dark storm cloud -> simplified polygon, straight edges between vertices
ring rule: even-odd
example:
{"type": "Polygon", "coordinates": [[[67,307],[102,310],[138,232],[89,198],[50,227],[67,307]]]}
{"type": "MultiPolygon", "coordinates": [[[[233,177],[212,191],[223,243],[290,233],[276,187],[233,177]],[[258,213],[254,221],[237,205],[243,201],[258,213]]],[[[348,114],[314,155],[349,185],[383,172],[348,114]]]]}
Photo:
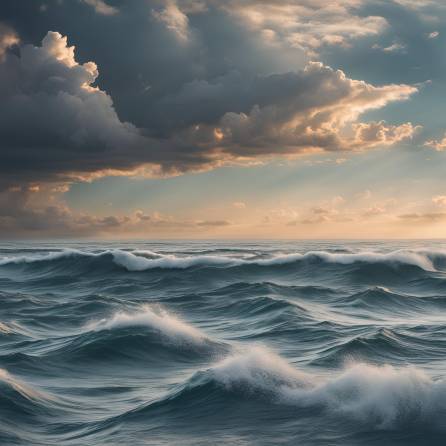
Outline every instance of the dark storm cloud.
{"type": "Polygon", "coordinates": [[[262,16],[261,2],[149,1],[136,0],[131,2],[89,0],[26,2],[6,0],[0,6],[1,25],[24,43],[19,51],[6,53],[0,65],[0,187],[6,188],[22,183],[59,181],[131,171],[135,173],[142,166],[158,174],[207,169],[230,162],[280,154],[294,155],[307,150],[362,150],[381,145],[387,146],[412,136],[417,128],[411,124],[393,125],[380,121],[365,123],[357,122],[362,113],[411,96],[417,88],[398,84],[375,86],[348,78],[344,73],[317,63],[308,64],[308,53],[319,49],[319,44],[302,45],[302,37],[316,39],[325,32],[324,45],[350,45],[350,39],[381,32],[387,20],[374,16],[356,15],[357,0],[334,2],[328,8],[323,1],[276,1],[270,3],[270,11],[262,16]],[[315,25],[310,27],[298,20],[296,14],[315,25]]]}
{"type": "Polygon", "coordinates": [[[66,39],[56,32],[50,32],[43,40],[41,48],[28,45],[22,46],[20,57],[9,54],[1,65],[0,74],[0,96],[2,104],[0,111],[0,132],[2,148],[0,170],[4,182],[10,176],[16,175],[39,179],[39,175],[62,173],[68,171],[92,171],[105,164],[99,161],[102,156],[118,151],[123,147],[131,147],[137,144],[138,132],[134,126],[121,122],[114,111],[110,97],[103,92],[90,86],[97,76],[97,69],[94,63],[78,65],[74,59],[74,49],[66,46],[66,39]]]}

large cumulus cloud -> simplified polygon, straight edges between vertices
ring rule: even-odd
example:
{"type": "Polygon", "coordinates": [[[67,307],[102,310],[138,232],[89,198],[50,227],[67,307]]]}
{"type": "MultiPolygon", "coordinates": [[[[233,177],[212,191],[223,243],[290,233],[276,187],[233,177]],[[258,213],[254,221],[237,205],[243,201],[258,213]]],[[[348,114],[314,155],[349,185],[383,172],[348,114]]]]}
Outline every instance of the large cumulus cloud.
{"type": "Polygon", "coordinates": [[[392,101],[406,99],[417,90],[413,87],[402,85],[391,85],[376,87],[364,82],[348,79],[341,70],[334,70],[320,63],[314,62],[308,64],[305,69],[297,73],[289,73],[258,79],[255,91],[258,95],[248,113],[226,112],[213,129],[214,143],[225,151],[235,155],[246,156],[281,153],[292,154],[311,149],[328,150],[362,150],[381,145],[390,145],[413,135],[416,128],[409,123],[398,126],[387,125],[384,121],[358,124],[357,119],[364,112],[381,107],[392,101]]]}
{"type": "Polygon", "coordinates": [[[37,180],[72,172],[88,172],[108,166],[107,157],[115,158],[121,156],[138,144],[139,132],[132,124],[120,122],[109,95],[92,85],[99,73],[94,62],[78,64],[74,56],[74,47],[67,46],[67,39],[56,32],[48,32],[39,48],[29,44],[21,47],[20,56],[9,54],[0,66],[0,98],[2,105],[0,112],[0,122],[1,152],[0,172],[3,182],[13,181],[14,176],[18,180],[37,180]]]}
{"type": "MultiPolygon", "coordinates": [[[[410,123],[394,126],[384,122],[360,123],[357,118],[364,112],[385,106],[389,102],[406,99],[416,91],[415,87],[404,85],[387,85],[376,87],[365,82],[350,79],[341,70],[334,70],[320,63],[310,63],[302,70],[279,73],[252,73],[243,69],[230,69],[214,76],[198,71],[193,78],[186,77],[178,87],[152,96],[152,111],[136,123],[125,122],[118,114],[111,96],[97,86],[98,68],[94,62],[77,63],[74,49],[60,33],[51,31],[44,37],[40,46],[26,44],[21,47],[20,54],[8,53],[0,64],[0,171],[3,188],[26,182],[63,181],[90,176],[132,171],[143,168],[153,173],[174,173],[211,168],[227,162],[286,154],[294,155],[309,150],[361,150],[381,145],[390,145],[412,135],[415,129],[410,123]],[[159,117],[151,121],[155,110],[159,117]],[[158,125],[161,116],[163,123],[158,125]]],[[[173,35],[174,45],[185,45],[165,17],[158,15],[156,19],[173,35]]],[[[178,27],[189,23],[180,21],[178,27]]]]}

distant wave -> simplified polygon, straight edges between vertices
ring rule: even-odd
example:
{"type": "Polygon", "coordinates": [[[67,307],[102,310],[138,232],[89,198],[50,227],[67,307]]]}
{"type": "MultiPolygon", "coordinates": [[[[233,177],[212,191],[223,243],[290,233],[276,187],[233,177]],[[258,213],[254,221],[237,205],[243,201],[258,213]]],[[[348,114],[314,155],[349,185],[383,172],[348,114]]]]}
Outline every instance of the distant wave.
{"type": "Polygon", "coordinates": [[[71,257],[82,256],[87,256],[94,255],[78,250],[65,248],[65,249],[59,251],[51,252],[35,256],[29,255],[12,256],[4,257],[0,259],[0,266],[4,265],[17,264],[23,264],[39,262],[49,262],[55,260],[63,259],[71,257]]]}
{"type": "Polygon", "coordinates": [[[322,262],[345,265],[357,263],[381,263],[390,265],[395,264],[403,264],[416,266],[427,271],[435,271],[433,260],[441,256],[446,259],[446,251],[436,252],[427,252],[405,251],[401,250],[384,254],[371,252],[353,253],[333,253],[322,251],[310,251],[306,253],[278,254],[266,259],[253,259],[237,258],[226,256],[204,255],[179,257],[174,255],[164,255],[159,258],[148,258],[123,251],[112,251],[114,262],[130,271],[141,271],[156,268],[170,268],[183,269],[198,266],[241,266],[245,265],[268,266],[284,265],[304,261],[318,260],[322,262]]]}
{"type": "Polygon", "coordinates": [[[215,266],[223,266],[230,267],[254,265],[259,266],[275,266],[291,264],[304,261],[316,261],[330,264],[350,265],[355,263],[416,266],[426,271],[436,271],[436,263],[442,264],[446,263],[446,250],[399,250],[387,253],[370,252],[366,251],[354,253],[336,253],[324,251],[309,251],[305,253],[274,254],[267,258],[251,258],[222,255],[195,255],[179,256],[171,254],[161,254],[150,251],[136,250],[132,252],[115,249],[95,253],[71,249],[66,249],[56,252],[50,252],[44,255],[4,257],[0,261],[0,266],[15,264],[26,264],[40,262],[49,262],[69,259],[90,258],[103,258],[110,257],[115,264],[124,268],[129,271],[142,271],[159,268],[164,269],[185,269],[194,267],[215,266]]]}

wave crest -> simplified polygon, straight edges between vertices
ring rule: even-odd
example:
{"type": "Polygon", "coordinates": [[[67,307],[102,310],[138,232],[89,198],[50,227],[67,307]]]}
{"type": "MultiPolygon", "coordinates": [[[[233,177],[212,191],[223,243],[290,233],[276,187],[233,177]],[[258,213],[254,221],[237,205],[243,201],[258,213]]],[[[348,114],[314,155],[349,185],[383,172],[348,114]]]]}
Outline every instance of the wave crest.
{"type": "Polygon", "coordinates": [[[288,401],[306,405],[322,404],[330,411],[347,415],[366,423],[382,429],[397,428],[412,422],[419,422],[425,424],[433,423],[437,424],[440,419],[436,419],[446,408],[446,385],[442,382],[435,382],[423,372],[413,367],[397,368],[389,365],[379,366],[364,364],[355,364],[336,377],[316,385],[312,390],[287,390],[284,395],[288,401]]]}
{"type": "Polygon", "coordinates": [[[128,327],[148,327],[158,332],[171,340],[184,341],[199,343],[208,339],[206,335],[196,328],[191,325],[184,322],[175,316],[160,308],[157,311],[148,305],[144,305],[136,311],[130,312],[118,311],[109,318],[105,318],[100,320],[91,322],[87,325],[87,329],[93,331],[109,330],[128,327]]]}
{"type": "Polygon", "coordinates": [[[385,264],[390,266],[401,265],[415,266],[426,271],[436,271],[436,265],[443,267],[446,262],[446,250],[399,250],[386,253],[373,252],[339,253],[324,251],[309,251],[305,253],[283,253],[275,254],[267,258],[260,258],[243,256],[215,255],[204,254],[179,256],[172,254],[164,254],[141,250],[129,251],[115,249],[98,252],[91,252],[72,249],[65,249],[60,251],[50,252],[44,255],[7,257],[0,258],[0,266],[27,264],[43,262],[49,262],[67,259],[94,258],[110,257],[115,265],[122,267],[129,271],[143,271],[153,269],[185,269],[194,267],[219,266],[233,267],[242,266],[277,266],[291,264],[298,262],[319,262],[343,265],[349,265],[357,263],[376,264],[385,264]]]}

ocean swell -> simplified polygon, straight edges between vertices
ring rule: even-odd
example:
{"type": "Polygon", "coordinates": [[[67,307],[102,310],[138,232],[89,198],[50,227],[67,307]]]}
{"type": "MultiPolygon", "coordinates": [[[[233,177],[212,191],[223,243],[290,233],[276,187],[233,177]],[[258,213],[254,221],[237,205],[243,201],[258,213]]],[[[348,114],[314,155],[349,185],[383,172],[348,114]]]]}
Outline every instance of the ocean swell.
{"type": "Polygon", "coordinates": [[[254,242],[241,243],[142,241],[86,241],[48,242],[41,244],[10,242],[0,252],[0,444],[59,446],[66,443],[106,446],[150,441],[154,444],[252,444],[263,446],[274,444],[318,446],[331,443],[347,446],[386,444],[402,446],[443,445],[446,432],[446,378],[445,361],[446,245],[438,242],[254,242]]]}

